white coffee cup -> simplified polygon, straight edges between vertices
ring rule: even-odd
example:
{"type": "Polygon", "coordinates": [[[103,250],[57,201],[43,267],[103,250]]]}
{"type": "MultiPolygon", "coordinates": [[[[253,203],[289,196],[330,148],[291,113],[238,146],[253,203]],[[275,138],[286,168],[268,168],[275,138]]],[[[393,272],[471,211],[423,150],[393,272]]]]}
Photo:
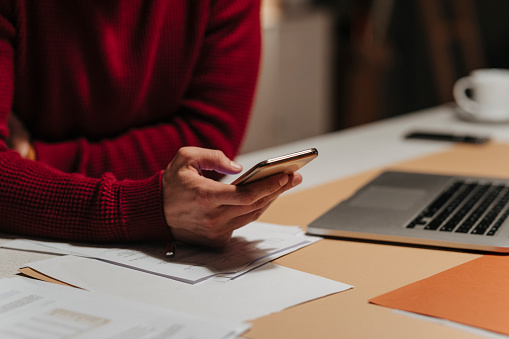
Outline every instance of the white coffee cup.
{"type": "Polygon", "coordinates": [[[457,80],[453,89],[453,95],[458,106],[468,115],[472,118],[479,121],[496,122],[505,121],[509,120],[509,70],[505,69],[480,69],[472,71],[470,75],[457,80]],[[471,98],[467,94],[467,90],[471,90],[471,98]]]}

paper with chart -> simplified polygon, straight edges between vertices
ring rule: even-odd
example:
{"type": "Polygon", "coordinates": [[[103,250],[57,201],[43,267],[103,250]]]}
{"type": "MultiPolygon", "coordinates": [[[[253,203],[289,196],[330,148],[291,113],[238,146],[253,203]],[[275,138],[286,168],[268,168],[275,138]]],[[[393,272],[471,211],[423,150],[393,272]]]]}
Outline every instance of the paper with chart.
{"type": "Polygon", "coordinates": [[[16,338],[34,339],[59,338],[166,338],[176,339],[181,338],[229,338],[236,337],[248,329],[250,325],[229,321],[211,320],[155,306],[106,295],[19,277],[7,279],[0,279],[0,337],[5,339],[16,338]]]}
{"type": "Polygon", "coordinates": [[[47,242],[28,240],[12,240],[1,247],[16,249],[38,251],[60,254],[69,254],[98,259],[103,261],[189,283],[196,283],[214,276],[220,276],[227,279],[236,277],[258,266],[317,241],[322,238],[307,235],[297,226],[284,226],[257,222],[253,222],[235,231],[229,244],[223,248],[218,250],[206,249],[202,247],[178,246],[176,256],[170,259],[164,258],[164,249],[162,245],[156,246],[152,244],[111,247],[93,245],[85,246],[80,246],[67,243],[47,242]]]}

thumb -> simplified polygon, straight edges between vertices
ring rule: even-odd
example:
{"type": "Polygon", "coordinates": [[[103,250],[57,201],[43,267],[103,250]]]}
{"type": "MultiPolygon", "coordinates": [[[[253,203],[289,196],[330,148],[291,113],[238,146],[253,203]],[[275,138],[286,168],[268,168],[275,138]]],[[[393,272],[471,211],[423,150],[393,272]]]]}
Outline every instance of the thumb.
{"type": "Polygon", "coordinates": [[[224,174],[236,174],[242,171],[242,166],[231,160],[221,151],[217,150],[204,149],[200,148],[194,148],[190,151],[193,153],[192,157],[195,161],[197,169],[202,170],[212,170],[224,174]]]}

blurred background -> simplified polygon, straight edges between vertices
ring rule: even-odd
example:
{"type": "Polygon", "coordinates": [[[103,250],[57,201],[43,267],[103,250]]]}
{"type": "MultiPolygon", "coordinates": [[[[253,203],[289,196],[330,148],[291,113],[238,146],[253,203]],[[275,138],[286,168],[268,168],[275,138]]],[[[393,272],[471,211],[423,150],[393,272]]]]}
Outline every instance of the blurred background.
{"type": "Polygon", "coordinates": [[[248,152],[371,122],[382,119],[452,102],[452,86],[457,79],[478,68],[509,68],[509,1],[505,0],[262,0],[263,44],[261,72],[252,116],[242,152],[248,152]]]}

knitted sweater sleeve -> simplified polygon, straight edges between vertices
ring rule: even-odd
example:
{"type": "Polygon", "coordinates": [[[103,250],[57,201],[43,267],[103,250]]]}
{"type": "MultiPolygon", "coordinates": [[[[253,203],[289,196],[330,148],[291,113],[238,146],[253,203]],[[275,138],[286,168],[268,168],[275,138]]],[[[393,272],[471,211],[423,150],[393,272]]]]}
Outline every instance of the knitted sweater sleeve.
{"type": "Polygon", "coordinates": [[[11,42],[16,34],[11,20],[0,14],[0,206],[0,232],[72,240],[102,242],[111,241],[119,242],[137,240],[162,239],[168,236],[161,202],[160,173],[144,180],[134,181],[118,181],[110,173],[96,179],[77,174],[68,174],[42,163],[22,159],[18,153],[8,149],[5,141],[8,135],[7,118],[12,104],[14,75],[13,64],[14,51],[11,42]]]}
{"type": "Polygon", "coordinates": [[[135,181],[119,181],[111,174],[104,174],[99,178],[91,178],[78,174],[69,174],[42,163],[22,159],[19,154],[6,148],[6,138],[8,137],[7,118],[12,105],[14,90],[14,53],[13,43],[16,33],[12,18],[7,15],[15,10],[7,7],[6,3],[2,3],[0,19],[0,216],[0,232],[72,240],[102,242],[112,241],[119,242],[138,240],[161,239],[168,236],[162,206],[160,172],[145,180],[135,181]]]}
{"type": "Polygon", "coordinates": [[[46,143],[38,141],[34,143],[37,157],[40,161],[67,172],[76,172],[89,176],[98,177],[107,171],[112,172],[118,178],[143,178],[165,168],[181,146],[196,146],[221,150],[231,159],[238,153],[245,131],[253,98],[260,59],[260,35],[259,0],[228,1],[211,1],[205,36],[191,78],[176,112],[172,112],[169,119],[157,125],[134,129],[116,138],[91,143],[84,138],[57,143],[46,143]]]}
{"type": "MultiPolygon", "coordinates": [[[[163,210],[160,167],[165,167],[156,160],[163,153],[174,153],[181,145],[190,144],[221,148],[230,156],[237,151],[246,120],[247,110],[245,101],[250,101],[254,84],[254,71],[244,70],[246,60],[258,60],[248,55],[252,46],[245,49],[243,39],[258,32],[247,32],[254,26],[252,22],[245,26],[239,23],[247,11],[234,6],[213,9],[220,13],[211,21],[208,36],[204,44],[200,62],[181,107],[182,113],[170,123],[134,131],[117,139],[93,144],[83,140],[50,145],[36,142],[37,155],[41,161],[31,161],[23,159],[15,152],[8,149],[6,142],[8,137],[7,118],[12,107],[14,92],[14,67],[16,30],[13,16],[3,15],[16,11],[11,8],[0,8],[0,216],[0,232],[69,240],[100,242],[117,242],[164,239],[168,236],[163,210]],[[133,180],[118,180],[125,175],[124,167],[138,166],[134,173],[152,174],[143,179],[133,180]],[[221,82],[235,94],[226,95],[215,87],[219,73],[240,74],[229,78],[225,85],[223,75],[221,82]],[[232,38],[225,38],[225,32],[232,29],[228,24],[232,19],[240,32],[232,38]],[[69,168],[69,158],[77,158],[78,168],[69,168]],[[131,154],[128,163],[124,162],[123,154],[131,154]],[[240,112],[238,116],[227,115],[227,111],[240,112]],[[156,143],[165,147],[151,147],[156,143]],[[75,170],[82,173],[69,173],[75,170]]],[[[251,20],[258,21],[254,17],[257,9],[250,6],[251,20]]]]}

